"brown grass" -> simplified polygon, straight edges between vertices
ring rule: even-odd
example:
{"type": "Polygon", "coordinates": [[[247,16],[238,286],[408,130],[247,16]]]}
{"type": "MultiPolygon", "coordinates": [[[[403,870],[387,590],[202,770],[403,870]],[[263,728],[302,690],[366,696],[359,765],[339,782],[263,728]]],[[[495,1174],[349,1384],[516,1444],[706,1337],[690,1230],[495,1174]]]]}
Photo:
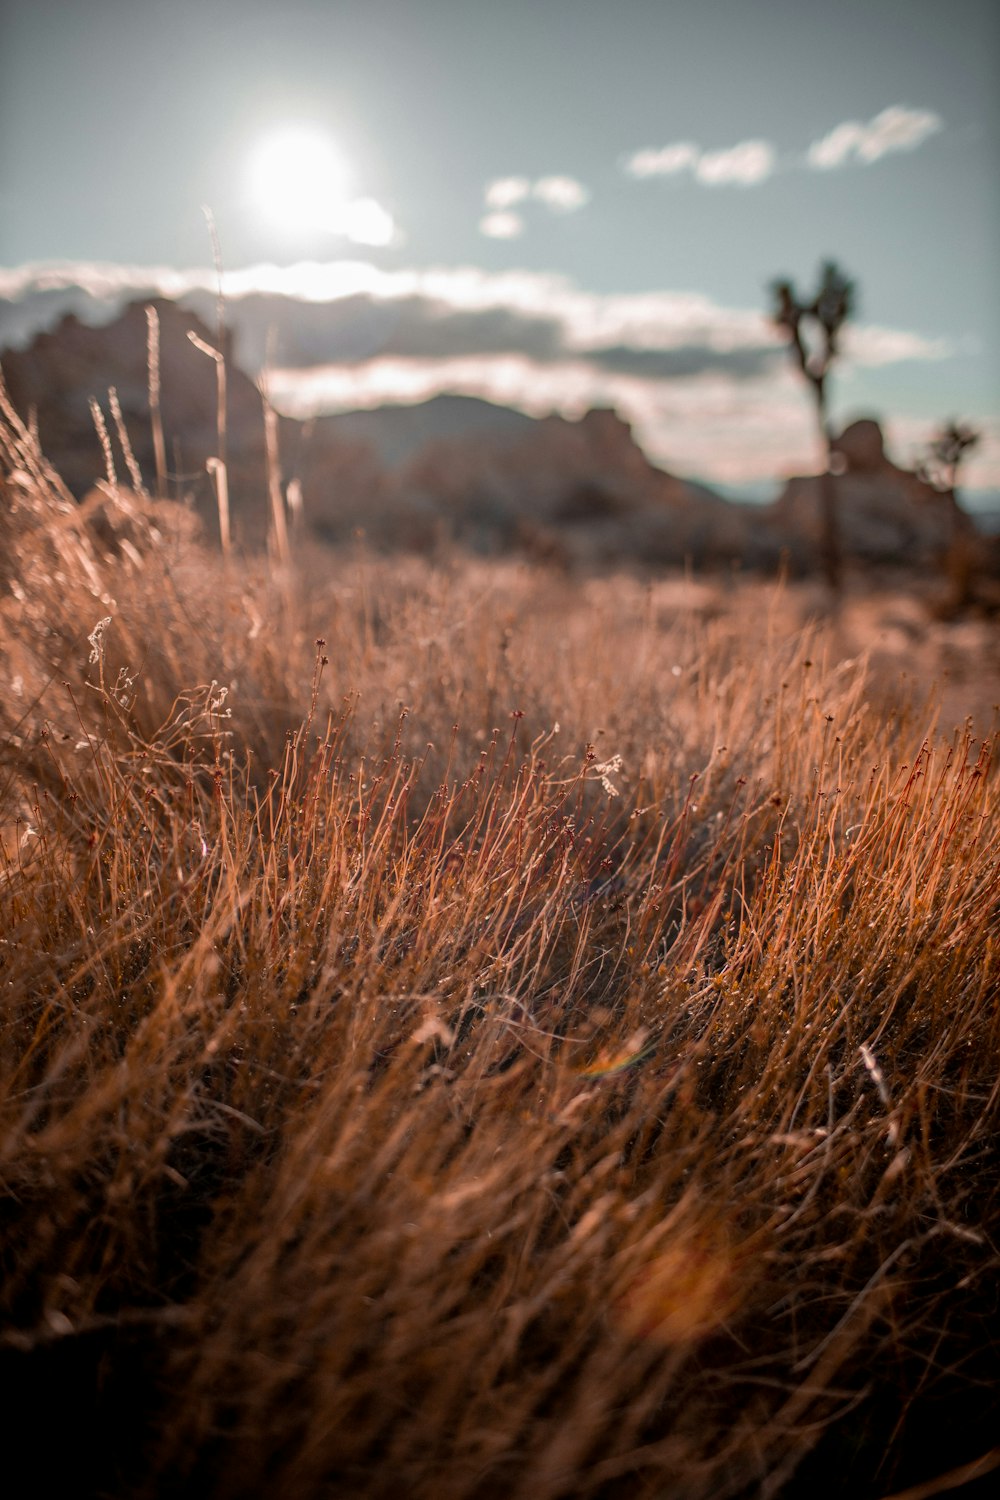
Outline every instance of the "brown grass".
{"type": "Polygon", "coordinates": [[[573,582],[521,564],[329,556],[270,571],[200,550],[171,508],[109,494],[103,526],[76,511],[9,412],[0,436],[7,475],[1,621],[0,895],[2,1268],[0,1365],[8,1379],[8,1464],[37,1405],[53,1423],[52,1451],[28,1450],[35,1475],[68,1475],[72,1493],[456,1497],[877,1495],[975,1465],[994,1439],[997,1377],[1000,833],[989,746],[967,731],[934,739],[922,707],[870,707],[864,661],[841,658],[828,631],[797,629],[790,597],[755,584],[710,589],[623,577],[573,582]]]}

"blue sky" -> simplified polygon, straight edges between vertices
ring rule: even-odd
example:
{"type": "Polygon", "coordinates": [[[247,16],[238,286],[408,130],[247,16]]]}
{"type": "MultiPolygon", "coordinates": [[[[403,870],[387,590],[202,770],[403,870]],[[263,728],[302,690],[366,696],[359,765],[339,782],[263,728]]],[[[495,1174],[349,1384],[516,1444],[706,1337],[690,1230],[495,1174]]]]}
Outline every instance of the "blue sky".
{"type": "Polygon", "coordinates": [[[117,265],[122,288],[160,283],[168,270],[205,283],[212,260],[201,205],[214,211],[231,293],[266,283],[285,294],[368,300],[392,340],[346,356],[336,338],[313,370],[290,358],[273,383],[290,409],[426,395],[453,388],[573,414],[594,402],[618,404],[654,456],[670,467],[726,483],[758,482],[815,461],[808,400],[789,367],[767,356],[766,283],[782,272],[809,286],[823,257],[835,256],[860,283],[858,326],[833,392],[835,414],[880,413],[904,462],[941,419],[960,415],[988,430],[970,481],[1000,487],[1000,14],[992,0],[840,0],[701,0],[700,4],[413,0],[174,1],[168,4],[4,0],[0,5],[0,296],[30,294],[43,274],[83,285],[117,265]],[[310,184],[294,175],[314,155],[310,184]]]}

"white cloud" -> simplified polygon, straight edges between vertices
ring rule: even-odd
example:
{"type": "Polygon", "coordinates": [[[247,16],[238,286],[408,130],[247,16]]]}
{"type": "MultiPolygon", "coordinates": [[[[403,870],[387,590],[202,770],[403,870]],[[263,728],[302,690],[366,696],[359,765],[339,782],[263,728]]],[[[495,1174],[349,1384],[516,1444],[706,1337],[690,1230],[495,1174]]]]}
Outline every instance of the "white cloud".
{"type": "Polygon", "coordinates": [[[771,176],[775,170],[776,154],[774,147],[768,142],[761,140],[748,140],[728,149],[702,154],[695,168],[695,174],[699,181],[711,186],[735,184],[745,186],[756,185],[771,176]]]}
{"type": "Polygon", "coordinates": [[[398,237],[393,217],[375,199],[365,198],[350,202],[337,209],[330,217],[330,226],[333,231],[342,235],[355,244],[377,247],[389,245],[398,237]]]}
{"type": "Polygon", "coordinates": [[[843,345],[845,356],[854,363],[872,367],[912,360],[934,360],[948,357],[956,352],[952,341],[945,339],[930,340],[911,332],[869,325],[865,326],[849,326],[844,330],[843,345]]]}
{"type": "Polygon", "coordinates": [[[573,212],[583,207],[589,200],[589,192],[581,183],[572,177],[555,175],[537,179],[532,188],[532,196],[557,212],[573,212]]]}
{"type": "MultiPolygon", "coordinates": [[[[776,147],[767,140],[752,139],[719,150],[705,151],[690,141],[678,141],[659,148],[646,147],[631,154],[621,162],[624,173],[638,179],[689,173],[705,186],[756,185],[768,179],[779,169],[776,147]]],[[[942,118],[932,112],[891,105],[866,124],[850,120],[839,124],[811,146],[800,164],[819,171],[841,167],[852,161],[869,164],[890,153],[914,149],[943,128],[942,118]]]]}
{"type": "Polygon", "coordinates": [[[12,268],[0,268],[0,298],[14,300],[36,293],[78,287],[94,298],[103,299],[155,291],[166,297],[178,297],[195,286],[202,287],[208,272],[204,269],[183,271],[163,266],[137,266],[119,263],[54,260],[27,264],[12,268]]]}
{"type": "Polygon", "coordinates": [[[550,210],[557,213],[571,213],[580,209],[590,200],[589,190],[575,178],[565,175],[550,175],[534,180],[518,176],[496,179],[488,184],[484,191],[484,203],[489,212],[479,221],[480,232],[492,238],[510,239],[521,235],[526,227],[522,214],[511,212],[513,207],[531,198],[543,204],[550,210]]]}
{"type": "Polygon", "coordinates": [[[703,153],[695,143],[685,141],[673,143],[661,148],[645,148],[634,153],[624,161],[623,166],[627,174],[640,179],[656,176],[674,176],[690,171],[698,181],[707,186],[737,185],[748,186],[758,184],[773,174],[776,168],[776,150],[770,142],[755,139],[745,141],[728,148],[703,153]]]}
{"type": "Polygon", "coordinates": [[[678,142],[659,149],[645,148],[634,153],[624,161],[624,169],[628,175],[640,178],[662,175],[666,176],[675,175],[694,166],[700,155],[698,147],[691,142],[678,142]]]}
{"type": "Polygon", "coordinates": [[[494,211],[481,218],[479,226],[481,232],[488,237],[499,239],[512,239],[522,235],[525,225],[522,216],[512,211],[494,211]]]}
{"type": "Polygon", "coordinates": [[[852,160],[871,163],[890,153],[914,149],[943,128],[943,122],[937,114],[926,110],[912,110],[902,106],[890,106],[866,124],[855,121],[844,121],[809,148],[807,162],[812,167],[823,171],[844,166],[852,160]]]}
{"type": "Polygon", "coordinates": [[[512,176],[495,180],[488,184],[484,194],[484,200],[487,207],[493,210],[501,210],[508,209],[527,198],[531,192],[532,186],[529,180],[523,177],[512,176]]]}
{"type": "MultiPolygon", "coordinates": [[[[562,326],[562,340],[569,351],[581,353],[617,345],[643,350],[679,349],[699,345],[722,353],[765,346],[783,347],[783,341],[761,309],[726,306],[701,293],[660,289],[630,293],[597,293],[578,286],[568,275],[522,270],[494,272],[475,266],[386,269],[362,260],[325,262],[306,261],[284,266],[266,263],[223,271],[223,294],[233,301],[256,293],[291,297],[302,301],[335,303],[341,299],[367,297],[374,303],[397,303],[417,297],[437,306],[442,314],[504,311],[526,318],[554,319],[562,326]]],[[[179,269],[65,261],[0,268],[0,297],[14,301],[36,292],[78,288],[100,301],[158,294],[177,299],[192,291],[214,292],[218,281],[213,267],[179,269]]],[[[938,360],[955,351],[948,341],[927,339],[914,332],[851,324],[845,332],[845,353],[855,365],[878,366],[901,360],[938,360]]],[[[518,214],[488,216],[518,220],[518,214]]]]}
{"type": "Polygon", "coordinates": [[[840,124],[809,148],[807,159],[809,165],[816,169],[825,170],[842,166],[856,150],[864,134],[864,127],[858,122],[849,121],[840,124]]]}

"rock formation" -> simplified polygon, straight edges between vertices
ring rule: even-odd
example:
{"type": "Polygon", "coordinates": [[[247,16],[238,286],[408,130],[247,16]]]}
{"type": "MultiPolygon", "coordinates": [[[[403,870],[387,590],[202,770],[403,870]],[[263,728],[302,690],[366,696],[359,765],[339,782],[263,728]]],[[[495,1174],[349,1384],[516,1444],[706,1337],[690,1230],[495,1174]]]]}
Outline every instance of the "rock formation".
{"type": "MultiPolygon", "coordinates": [[[[336,543],[363,527],[374,545],[427,548],[446,535],[484,553],[513,547],[589,563],[639,559],[654,562],[708,561],[741,556],[749,547],[750,514],[651,465],[616,412],[596,409],[575,422],[555,415],[540,419],[469,397],[444,396],[413,406],[397,406],[279,423],[283,480],[295,480],[303,523],[336,543]]],[[[130,304],[116,320],[98,329],[70,314],[23,351],[8,350],[1,363],[11,398],[26,420],[34,412],[44,453],[79,498],[104,474],[105,461],[89,408],[93,397],[108,411],[108,387],[116,387],[130,444],[147,487],[154,489],[155,464],[148,391],[146,305],[155,307],[159,320],[161,405],[168,470],[167,494],[190,501],[211,537],[220,534],[207,462],[217,453],[215,364],[187,336],[213,345],[213,334],[196,314],[163,299],[130,304]]],[[[229,483],[234,537],[253,546],[266,535],[267,485],[261,398],[253,382],[233,363],[227,348],[227,410],[229,483]]],[[[108,419],[119,479],[131,480],[112,422],[108,419]]]]}
{"type": "Polygon", "coordinates": [[[752,552],[773,562],[779,556],[779,543],[758,525],[755,509],[731,504],[652,465],[634,439],[629,425],[612,410],[594,409],[575,422],[554,414],[538,420],[470,397],[440,397],[419,406],[320,418],[303,432],[301,447],[306,516],[334,541],[359,524],[379,542],[387,538],[412,546],[428,546],[436,536],[449,536],[478,552],[493,553],[515,549],[556,560],[594,565],[630,560],[659,564],[731,560],[752,552]],[[345,443],[359,443],[366,426],[369,438],[367,467],[357,446],[353,455],[353,482],[343,483],[345,443]],[[375,461],[376,452],[388,458],[381,469],[375,461]]]}
{"type": "MultiPolygon", "coordinates": [[[[951,542],[952,515],[948,500],[914,473],[899,467],[886,455],[882,430],[876,419],[864,418],[849,424],[831,446],[835,470],[833,483],[844,553],[847,558],[878,564],[902,564],[921,567],[940,563],[951,542]]],[[[800,571],[810,571],[816,564],[821,540],[819,476],[804,476],[790,479],[778,499],[765,513],[765,520],[783,534],[793,563],[800,571]]],[[[960,523],[971,526],[962,516],[960,523]]]]}
{"type": "MultiPolygon", "coordinates": [[[[539,419],[471,397],[443,396],[415,405],[279,421],[281,470],[300,523],[335,544],[348,540],[361,527],[375,547],[433,548],[444,537],[485,554],[517,549],[564,564],[709,564],[736,561],[771,569],[785,552],[798,572],[813,571],[820,551],[819,480],[814,476],[791,479],[772,507],[735,504],[650,464],[622,417],[612,410],[592,410],[576,421],[553,415],[539,419]]],[[[104,459],[89,407],[93,397],[108,411],[108,386],[116,387],[129,441],[147,488],[154,490],[155,464],[149,405],[146,302],[135,302],[105,327],[90,327],[71,314],[24,350],[8,350],[1,363],[12,401],[25,419],[35,416],[44,453],[79,499],[104,475],[104,459]]],[[[949,545],[954,518],[941,494],[887,458],[879,423],[867,418],[850,424],[833,447],[841,468],[834,480],[846,558],[923,566],[939,561],[949,545]]],[[[220,536],[214,490],[206,465],[217,453],[215,364],[189,337],[214,345],[213,334],[197,314],[165,299],[153,299],[159,322],[161,403],[170,499],[186,501],[199,515],[209,538],[220,536]]],[[[260,391],[233,361],[227,346],[228,469],[233,538],[249,546],[262,545],[268,529],[267,467],[260,391]]],[[[121,483],[133,485],[111,418],[107,419],[121,483]]]]}
{"type": "MultiPolygon", "coordinates": [[[[206,344],[215,345],[215,335],[193,314],[164,298],[130,304],[117,319],[103,327],[94,328],[68,313],[52,332],[38,335],[27,350],[4,352],[0,365],[13,405],[26,420],[35,414],[42,450],[74,494],[81,499],[105,473],[105,461],[89,405],[94,398],[104,410],[119,479],[127,485],[132,481],[109,411],[108,387],[116,389],[127,435],[146,486],[155,488],[155,464],[149,402],[146,305],[154,307],[158,316],[161,405],[168,473],[167,494],[176,499],[187,497],[204,520],[209,535],[219,535],[214,493],[205,462],[218,452],[215,362],[191,343],[189,331],[206,344]]],[[[231,492],[240,496],[234,516],[234,533],[253,543],[262,537],[266,511],[266,475],[262,403],[254,383],[227,361],[227,417],[231,492]]]]}

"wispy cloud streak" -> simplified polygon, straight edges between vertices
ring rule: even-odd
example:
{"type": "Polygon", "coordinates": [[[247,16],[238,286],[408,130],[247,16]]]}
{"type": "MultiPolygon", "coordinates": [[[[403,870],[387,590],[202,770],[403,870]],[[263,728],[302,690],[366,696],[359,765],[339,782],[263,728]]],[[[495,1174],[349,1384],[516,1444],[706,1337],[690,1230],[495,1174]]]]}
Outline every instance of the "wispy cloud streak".
{"type": "Polygon", "coordinates": [[[704,186],[754,186],[766,181],[779,171],[796,168],[823,171],[855,164],[868,165],[891,153],[912,150],[945,127],[941,118],[931,111],[891,105],[867,123],[844,121],[811,145],[803,157],[781,159],[774,143],[759,139],[746,140],[728,148],[706,151],[691,141],[678,141],[659,148],[645,147],[626,156],[621,164],[625,174],[637,179],[656,177],[674,178],[687,175],[704,186]]]}
{"type": "Polygon", "coordinates": [[[494,180],[488,184],[484,194],[484,200],[487,207],[494,210],[505,210],[517,205],[530,195],[532,187],[531,181],[524,177],[513,176],[494,180]]]}
{"type": "Polygon", "coordinates": [[[943,129],[943,120],[932,111],[912,110],[902,106],[893,106],[884,110],[867,124],[851,120],[841,123],[809,148],[807,159],[809,167],[820,170],[828,170],[845,166],[852,162],[870,164],[891,153],[912,150],[943,129]]]}
{"type": "Polygon", "coordinates": [[[694,167],[695,176],[704,184],[714,186],[734,184],[744,186],[752,186],[764,181],[774,173],[777,157],[775,149],[769,142],[761,140],[748,140],[732,148],[702,154],[694,167]]]}
{"type": "Polygon", "coordinates": [[[566,213],[575,211],[583,207],[589,200],[589,192],[580,182],[570,176],[554,175],[538,179],[532,186],[532,196],[554,211],[566,213]]]}
{"type": "Polygon", "coordinates": [[[625,172],[634,177],[643,178],[655,176],[673,176],[695,167],[701,154],[699,149],[694,143],[684,141],[675,143],[661,148],[644,148],[632,154],[624,163],[625,172]]]}
{"type": "Polygon", "coordinates": [[[589,190],[575,178],[562,174],[553,174],[534,180],[521,176],[510,176],[496,179],[487,184],[484,193],[484,202],[487,212],[479,221],[480,232],[491,238],[510,239],[520,236],[527,227],[523,212],[513,212],[530,201],[538,202],[556,214],[571,214],[584,207],[590,200],[589,190]]]}
{"type": "Polygon", "coordinates": [[[661,148],[644,148],[630,155],[622,164],[626,174],[638,179],[654,177],[675,177],[688,173],[703,185],[711,187],[735,185],[750,186],[758,184],[773,175],[777,164],[777,151],[769,141],[753,139],[741,142],[732,147],[704,152],[696,144],[686,141],[676,142],[661,148]]]}
{"type": "MultiPolygon", "coordinates": [[[[492,272],[473,266],[389,270],[364,261],[331,261],[279,266],[267,263],[223,272],[222,286],[235,323],[240,324],[242,304],[256,302],[264,318],[268,299],[298,313],[294,321],[319,332],[364,314],[392,327],[394,340],[419,336],[421,352],[430,352],[427,341],[433,332],[436,352],[445,353],[448,340],[460,336],[464,353],[528,347],[549,359],[604,350],[683,351],[687,362],[698,347],[716,356],[779,349],[783,341],[760,309],[729,307],[704,294],[660,289],[630,293],[597,293],[581,287],[566,275],[526,271],[492,272]]],[[[41,322],[49,324],[70,306],[93,305],[95,322],[104,308],[109,317],[129,298],[162,295],[177,299],[216,292],[216,272],[208,266],[183,270],[92,262],[32,263],[0,272],[0,301],[27,306],[36,298],[41,322]]],[[[880,365],[896,360],[937,360],[954,351],[946,341],[926,339],[915,333],[861,325],[848,330],[847,356],[857,364],[880,365]]]]}
{"type": "Polygon", "coordinates": [[[483,216],[479,225],[480,231],[487,237],[499,239],[511,239],[519,237],[525,230],[525,222],[521,214],[508,210],[495,210],[483,216]]]}

